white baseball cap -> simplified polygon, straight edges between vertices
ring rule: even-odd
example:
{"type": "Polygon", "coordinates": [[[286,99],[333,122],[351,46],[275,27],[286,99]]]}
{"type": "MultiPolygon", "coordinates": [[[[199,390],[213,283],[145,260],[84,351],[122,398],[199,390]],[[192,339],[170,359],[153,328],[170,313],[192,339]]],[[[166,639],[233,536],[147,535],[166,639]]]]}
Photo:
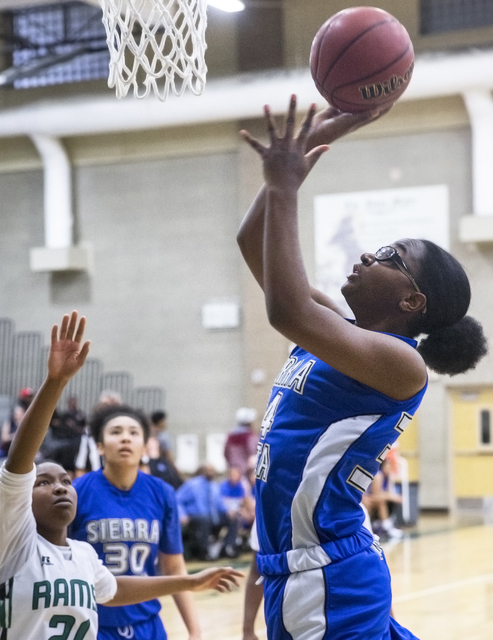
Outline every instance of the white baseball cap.
{"type": "Polygon", "coordinates": [[[236,412],[235,416],[237,424],[250,424],[256,420],[257,416],[257,412],[254,408],[240,407],[236,412]]]}

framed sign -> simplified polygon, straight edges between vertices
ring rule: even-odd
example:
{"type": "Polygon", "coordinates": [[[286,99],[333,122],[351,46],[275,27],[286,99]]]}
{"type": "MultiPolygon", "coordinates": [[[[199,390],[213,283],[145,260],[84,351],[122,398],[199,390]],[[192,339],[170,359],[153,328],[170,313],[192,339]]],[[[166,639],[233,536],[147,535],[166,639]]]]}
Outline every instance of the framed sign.
{"type": "Polygon", "coordinates": [[[340,304],[345,305],[340,289],[353,269],[353,264],[360,262],[361,253],[375,251],[380,247],[404,238],[421,238],[430,240],[448,250],[449,246],[449,192],[447,184],[429,186],[321,195],[314,198],[315,259],[316,269],[316,286],[340,304]]]}

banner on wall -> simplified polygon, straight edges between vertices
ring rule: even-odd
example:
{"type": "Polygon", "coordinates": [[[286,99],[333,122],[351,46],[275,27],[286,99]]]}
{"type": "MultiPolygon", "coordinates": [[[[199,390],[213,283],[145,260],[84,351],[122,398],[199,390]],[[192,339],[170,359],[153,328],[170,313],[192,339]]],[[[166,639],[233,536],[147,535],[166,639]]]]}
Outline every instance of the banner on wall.
{"type": "Polygon", "coordinates": [[[404,238],[421,238],[430,240],[448,250],[449,246],[449,192],[447,184],[429,186],[319,195],[314,200],[315,261],[316,267],[316,286],[340,304],[345,305],[340,289],[353,269],[353,264],[360,262],[361,253],[375,251],[380,247],[404,238]]]}

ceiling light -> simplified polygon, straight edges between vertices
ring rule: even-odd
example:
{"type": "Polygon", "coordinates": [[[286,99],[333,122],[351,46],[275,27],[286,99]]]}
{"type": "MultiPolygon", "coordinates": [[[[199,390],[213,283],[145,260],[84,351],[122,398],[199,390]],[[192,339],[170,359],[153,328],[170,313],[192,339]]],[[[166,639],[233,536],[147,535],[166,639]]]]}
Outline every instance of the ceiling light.
{"type": "Polygon", "coordinates": [[[212,6],[227,12],[235,12],[244,11],[245,7],[244,3],[240,0],[208,0],[208,5],[212,6]]]}

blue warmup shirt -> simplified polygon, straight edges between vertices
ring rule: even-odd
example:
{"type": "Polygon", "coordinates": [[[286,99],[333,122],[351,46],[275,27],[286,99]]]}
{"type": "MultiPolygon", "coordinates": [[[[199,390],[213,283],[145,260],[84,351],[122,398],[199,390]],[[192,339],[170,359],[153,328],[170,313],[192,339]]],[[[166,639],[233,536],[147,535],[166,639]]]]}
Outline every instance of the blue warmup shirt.
{"type": "MultiPolygon", "coordinates": [[[[114,575],[156,575],[156,565],[159,551],[168,554],[179,554],[183,552],[181,531],[174,489],[158,478],[139,472],[135,483],[129,491],[124,491],[113,486],[100,471],[89,473],[73,481],[78,495],[77,515],[71,526],[70,538],[90,542],[101,559],[114,575]]],[[[123,627],[144,621],[157,614],[161,608],[160,602],[156,599],[144,603],[119,607],[98,606],[100,627],[123,627]]]]}
{"type": "Polygon", "coordinates": [[[219,523],[220,519],[220,515],[224,515],[228,511],[221,497],[218,482],[208,480],[203,476],[196,476],[188,480],[176,491],[176,495],[180,516],[197,517],[210,517],[213,523],[219,523]]]}
{"type": "Polygon", "coordinates": [[[245,489],[241,481],[233,485],[227,479],[219,484],[220,495],[227,509],[237,511],[241,508],[242,503],[245,497],[245,489]]]}

